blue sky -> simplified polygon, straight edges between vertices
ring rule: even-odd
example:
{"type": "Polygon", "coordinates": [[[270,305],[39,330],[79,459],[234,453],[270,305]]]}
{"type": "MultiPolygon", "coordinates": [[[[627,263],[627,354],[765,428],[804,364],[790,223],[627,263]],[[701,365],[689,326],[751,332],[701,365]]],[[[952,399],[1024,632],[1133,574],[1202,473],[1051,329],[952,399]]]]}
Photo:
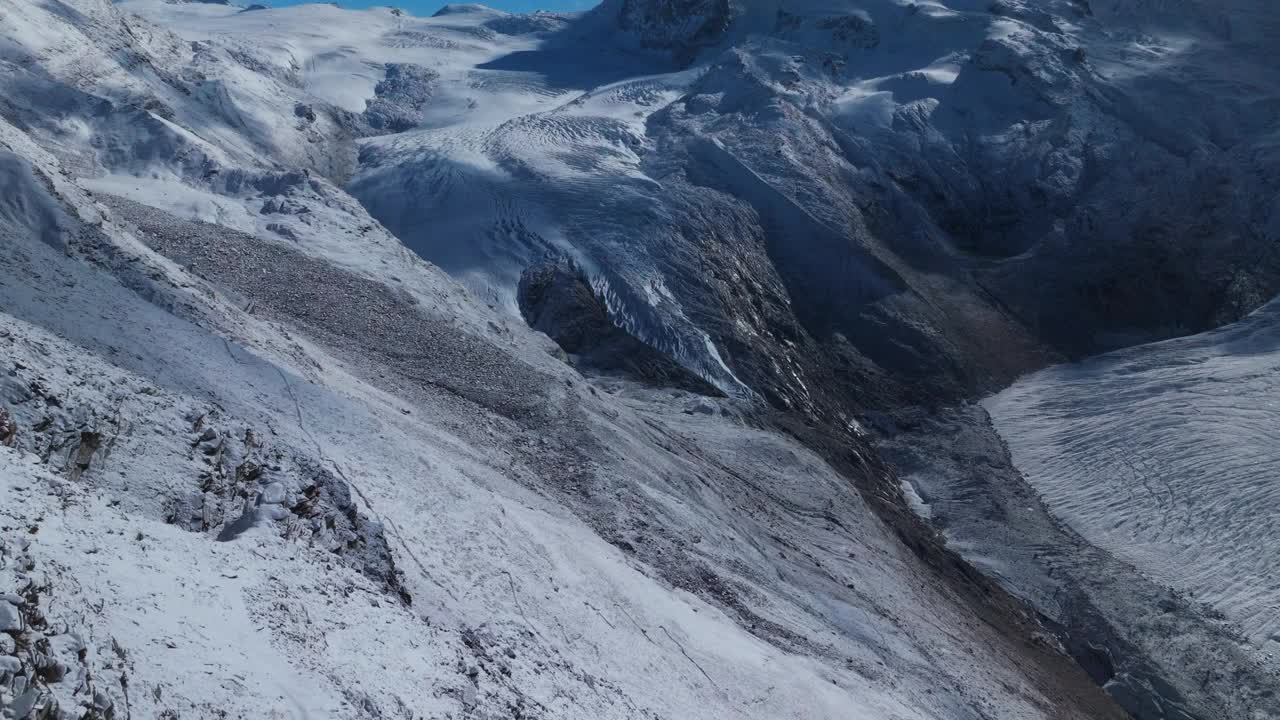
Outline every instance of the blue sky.
{"type": "MultiPolygon", "coordinates": [[[[569,11],[588,9],[598,4],[598,0],[485,0],[482,4],[510,12],[531,12],[536,10],[569,11]]],[[[416,15],[429,16],[446,3],[444,0],[338,0],[338,4],[344,7],[360,8],[375,5],[393,5],[404,9],[416,15]]],[[[265,0],[264,4],[276,7],[299,4],[300,0],[265,0]]]]}

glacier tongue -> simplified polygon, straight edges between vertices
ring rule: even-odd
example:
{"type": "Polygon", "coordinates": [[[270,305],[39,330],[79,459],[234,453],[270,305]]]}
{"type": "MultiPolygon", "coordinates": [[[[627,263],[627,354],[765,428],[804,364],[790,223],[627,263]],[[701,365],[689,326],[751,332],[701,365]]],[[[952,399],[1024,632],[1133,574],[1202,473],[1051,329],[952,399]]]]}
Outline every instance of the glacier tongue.
{"type": "Polygon", "coordinates": [[[1273,612],[1280,597],[1274,504],[1280,485],[1274,436],[1276,351],[1280,340],[1280,305],[1273,302],[1238,323],[1206,334],[1114,352],[1076,365],[1057,366],[1022,380],[985,403],[1011,448],[1014,461],[1056,514],[1091,541],[1159,580],[1214,608],[1235,624],[1256,651],[1271,656],[1280,649],[1280,618],[1273,612]]]}

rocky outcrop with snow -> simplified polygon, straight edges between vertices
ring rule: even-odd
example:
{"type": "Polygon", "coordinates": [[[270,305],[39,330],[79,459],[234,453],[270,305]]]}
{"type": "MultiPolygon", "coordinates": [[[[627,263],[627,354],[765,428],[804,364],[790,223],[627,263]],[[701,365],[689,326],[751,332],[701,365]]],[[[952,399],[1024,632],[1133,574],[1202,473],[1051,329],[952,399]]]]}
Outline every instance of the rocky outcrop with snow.
{"type": "Polygon", "coordinates": [[[613,3],[607,3],[595,12],[605,15],[613,15],[616,11],[616,21],[619,28],[635,37],[643,48],[671,51],[686,61],[698,50],[713,45],[722,39],[733,18],[734,6],[727,0],[665,0],[658,2],[643,0],[623,0],[613,3]]]}

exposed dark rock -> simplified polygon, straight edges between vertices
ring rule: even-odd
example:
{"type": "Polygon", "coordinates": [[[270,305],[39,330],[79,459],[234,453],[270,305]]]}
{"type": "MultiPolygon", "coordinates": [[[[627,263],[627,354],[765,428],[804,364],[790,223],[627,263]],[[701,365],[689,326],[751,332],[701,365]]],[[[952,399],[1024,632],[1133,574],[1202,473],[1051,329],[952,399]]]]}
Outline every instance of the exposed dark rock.
{"type": "Polygon", "coordinates": [[[617,3],[607,3],[601,7],[601,12],[616,12],[618,26],[636,36],[643,47],[670,51],[677,60],[688,61],[700,49],[714,44],[720,40],[728,29],[732,18],[732,6],[729,0],[623,0],[617,3]]]}
{"type": "Polygon", "coordinates": [[[289,240],[297,241],[299,236],[290,228],[288,226],[277,223],[269,223],[266,227],[267,230],[289,240]]]}
{"type": "Polygon", "coordinates": [[[73,452],[71,460],[67,468],[68,473],[71,480],[77,480],[85,471],[89,469],[92,458],[102,444],[102,435],[98,432],[90,430],[84,430],[80,432],[78,444],[73,452]]]}
{"type": "Polygon", "coordinates": [[[417,126],[422,120],[422,109],[433,93],[438,76],[436,72],[416,64],[400,63],[391,63],[386,66],[386,77],[375,86],[375,97],[367,101],[366,109],[363,116],[369,127],[376,131],[393,132],[402,132],[417,126]]]}
{"type": "Polygon", "coordinates": [[[484,26],[502,35],[520,35],[547,32],[563,28],[569,23],[565,16],[554,13],[542,11],[538,11],[530,14],[506,15],[486,22],[484,26]]]}
{"type": "Polygon", "coordinates": [[[278,530],[287,537],[302,537],[311,545],[322,548],[374,580],[407,604],[411,600],[403,587],[381,524],[358,511],[348,482],[318,462],[290,450],[264,444],[252,428],[226,428],[223,420],[216,412],[198,418],[193,429],[195,437],[190,449],[205,467],[199,478],[199,488],[184,498],[177,499],[169,514],[169,521],[193,532],[216,532],[216,541],[231,542],[258,524],[295,518],[301,523],[282,523],[278,530]]]}
{"type": "Polygon", "coordinates": [[[581,268],[566,259],[550,259],[526,270],[519,281],[518,296],[520,309],[530,327],[545,333],[584,367],[605,372],[618,372],[651,384],[671,386],[707,395],[723,396],[721,392],[665,355],[631,335],[613,323],[605,303],[593,289],[581,268]]]}
{"type": "Polygon", "coordinates": [[[431,17],[442,17],[472,13],[494,12],[482,4],[472,3],[447,3],[435,12],[431,17]]]}
{"type": "Polygon", "coordinates": [[[0,407],[0,444],[11,447],[15,442],[17,434],[17,425],[5,408],[0,407]]]}

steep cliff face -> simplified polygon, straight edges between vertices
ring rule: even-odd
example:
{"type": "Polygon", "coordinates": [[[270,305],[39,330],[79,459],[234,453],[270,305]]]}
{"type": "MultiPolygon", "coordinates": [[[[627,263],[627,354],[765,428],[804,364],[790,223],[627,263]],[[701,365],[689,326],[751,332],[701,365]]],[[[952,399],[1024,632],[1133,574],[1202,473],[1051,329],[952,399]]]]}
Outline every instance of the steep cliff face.
{"type": "MultiPolygon", "coordinates": [[[[612,322],[606,302],[592,286],[582,269],[567,260],[548,259],[525,270],[520,281],[517,298],[522,316],[531,328],[545,334],[572,357],[572,361],[583,370],[617,375],[659,387],[673,387],[708,396],[724,397],[723,393],[654,348],[632,336],[612,322]]],[[[715,405],[707,404],[698,407],[706,412],[716,412],[715,405]]]]}

